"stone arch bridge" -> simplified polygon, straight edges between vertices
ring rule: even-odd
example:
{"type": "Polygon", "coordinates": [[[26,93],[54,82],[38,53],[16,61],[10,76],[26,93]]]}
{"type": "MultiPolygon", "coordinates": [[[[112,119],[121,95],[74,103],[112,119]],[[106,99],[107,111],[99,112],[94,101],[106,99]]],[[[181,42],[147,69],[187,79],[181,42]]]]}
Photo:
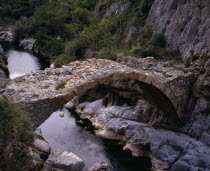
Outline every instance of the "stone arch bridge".
{"type": "Polygon", "coordinates": [[[155,100],[158,105],[176,118],[184,118],[187,114],[187,104],[191,85],[190,78],[190,74],[182,72],[177,69],[172,68],[167,70],[168,72],[159,71],[157,68],[149,69],[145,69],[144,67],[134,68],[112,61],[103,59],[89,59],[85,61],[79,61],[73,62],[61,68],[52,69],[48,68],[44,70],[28,74],[10,81],[6,87],[0,91],[0,95],[21,104],[26,110],[30,112],[33,121],[36,127],[45,121],[49,117],[51,113],[61,108],[76,95],[78,95],[101,84],[117,80],[132,79],[138,81],[144,91],[155,100]]]}

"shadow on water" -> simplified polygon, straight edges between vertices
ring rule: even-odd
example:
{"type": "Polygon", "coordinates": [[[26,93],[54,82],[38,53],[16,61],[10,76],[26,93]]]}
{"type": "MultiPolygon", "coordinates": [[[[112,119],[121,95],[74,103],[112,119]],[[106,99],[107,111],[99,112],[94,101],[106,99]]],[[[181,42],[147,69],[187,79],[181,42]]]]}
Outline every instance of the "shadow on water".
{"type": "Polygon", "coordinates": [[[104,141],[93,134],[89,131],[84,130],[81,126],[77,125],[75,117],[66,109],[61,109],[61,110],[54,112],[48,120],[47,120],[40,126],[42,133],[44,137],[49,143],[52,148],[52,151],[65,151],[72,152],[78,155],[82,159],[83,159],[86,165],[86,168],[96,163],[101,163],[102,160],[105,160],[109,162],[111,167],[106,171],[149,171],[151,167],[150,159],[140,158],[136,158],[132,157],[129,153],[122,150],[122,146],[117,145],[109,141],[104,141]],[[64,117],[60,117],[59,115],[61,112],[64,113],[64,117]]]}

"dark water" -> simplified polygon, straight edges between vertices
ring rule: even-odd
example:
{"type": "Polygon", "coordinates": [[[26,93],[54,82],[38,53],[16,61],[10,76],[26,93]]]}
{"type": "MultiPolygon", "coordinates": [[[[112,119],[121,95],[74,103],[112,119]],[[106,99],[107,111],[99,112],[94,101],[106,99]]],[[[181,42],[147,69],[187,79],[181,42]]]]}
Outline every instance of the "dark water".
{"type": "Polygon", "coordinates": [[[121,151],[121,147],[105,142],[76,124],[75,120],[71,113],[67,109],[63,109],[60,111],[54,112],[49,119],[44,122],[40,127],[42,131],[44,138],[48,141],[52,148],[52,151],[58,151],[60,150],[65,151],[72,152],[78,155],[82,159],[83,159],[87,167],[88,167],[96,163],[101,163],[102,160],[106,160],[110,163],[111,167],[109,171],[113,170],[114,171],[144,171],[149,170],[151,164],[147,159],[137,158],[132,158],[128,153],[121,151]],[[61,111],[65,113],[65,117],[60,117],[59,114],[61,111]]]}

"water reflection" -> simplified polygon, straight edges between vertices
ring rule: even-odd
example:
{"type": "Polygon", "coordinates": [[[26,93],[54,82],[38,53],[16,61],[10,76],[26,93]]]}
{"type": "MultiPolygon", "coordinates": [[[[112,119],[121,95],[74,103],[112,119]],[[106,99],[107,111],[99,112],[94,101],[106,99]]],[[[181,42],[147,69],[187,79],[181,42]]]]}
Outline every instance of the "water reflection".
{"type": "Polygon", "coordinates": [[[40,65],[37,58],[29,53],[25,52],[18,51],[14,50],[10,50],[7,54],[8,60],[8,67],[10,74],[10,78],[13,79],[20,76],[24,75],[24,74],[36,71],[40,69],[40,65]]]}
{"type": "Polygon", "coordinates": [[[109,161],[108,156],[107,158],[105,149],[106,150],[101,139],[98,138],[87,131],[82,129],[81,127],[77,125],[75,119],[67,109],[62,109],[62,112],[64,112],[64,117],[60,117],[59,115],[61,111],[54,112],[48,120],[40,126],[42,132],[44,137],[49,143],[52,148],[52,151],[58,151],[60,150],[65,151],[72,152],[76,154],[82,159],[83,159],[87,167],[92,165],[98,162],[99,164],[103,160],[109,161]]]}

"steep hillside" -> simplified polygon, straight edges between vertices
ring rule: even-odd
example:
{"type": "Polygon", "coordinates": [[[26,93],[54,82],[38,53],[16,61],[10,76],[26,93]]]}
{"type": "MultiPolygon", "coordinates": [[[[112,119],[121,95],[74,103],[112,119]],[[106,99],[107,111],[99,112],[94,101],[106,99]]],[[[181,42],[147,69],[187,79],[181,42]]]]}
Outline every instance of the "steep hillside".
{"type": "Polygon", "coordinates": [[[3,2],[0,11],[0,16],[2,24],[9,23],[14,25],[15,37],[15,41],[19,41],[25,38],[29,38],[33,37],[37,40],[34,46],[34,51],[43,53],[47,59],[52,62],[55,61],[57,66],[67,63],[71,61],[83,59],[85,57],[91,57],[115,59],[116,53],[121,52],[131,55],[141,57],[153,56],[163,60],[170,60],[195,58],[201,54],[209,54],[210,48],[209,36],[210,32],[210,1],[180,1],[172,0],[168,1],[150,0],[119,0],[115,1],[107,0],[101,0],[97,1],[85,0],[65,1],[67,0],[51,1],[29,0],[31,1],[20,0],[14,3],[13,0],[3,2]]]}

